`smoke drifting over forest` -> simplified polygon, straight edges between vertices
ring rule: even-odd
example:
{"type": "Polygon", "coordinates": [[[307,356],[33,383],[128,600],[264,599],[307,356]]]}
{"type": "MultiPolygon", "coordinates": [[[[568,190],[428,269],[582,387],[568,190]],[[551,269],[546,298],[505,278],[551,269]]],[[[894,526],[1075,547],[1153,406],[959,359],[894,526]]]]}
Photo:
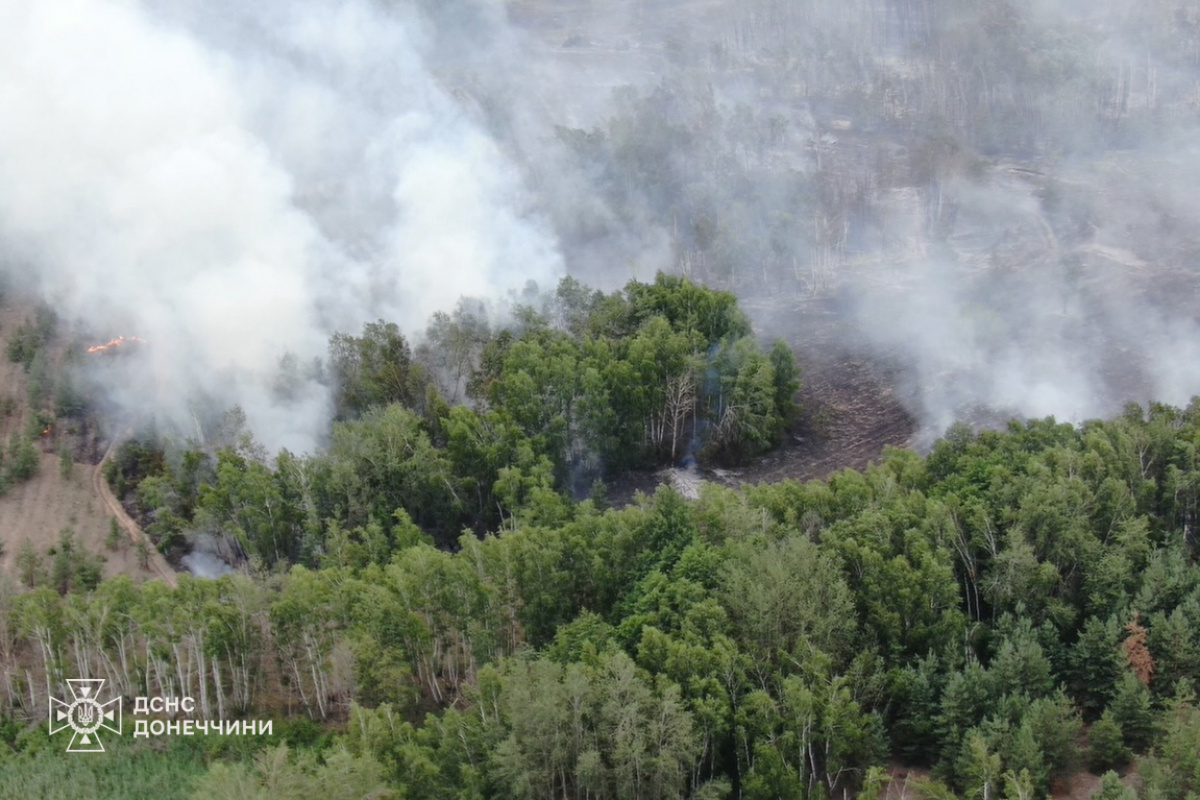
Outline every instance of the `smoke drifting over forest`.
{"type": "Polygon", "coordinates": [[[6,0],[0,7],[0,225],[9,269],[32,284],[59,310],[106,332],[134,333],[149,341],[154,384],[131,387],[126,399],[145,398],[176,419],[188,420],[172,403],[199,391],[246,408],[252,427],[272,445],[307,446],[328,416],[322,398],[313,394],[306,407],[271,408],[266,384],[275,364],[286,350],[307,357],[322,355],[328,334],[382,316],[419,331],[430,312],[453,305],[461,294],[497,294],[533,280],[549,284],[562,270],[552,236],[529,214],[520,173],[495,142],[424,66],[429,31],[416,14],[383,13],[366,3],[239,3],[154,4],[85,0],[49,4],[6,0]]]}
{"type": "Polygon", "coordinates": [[[282,352],[320,357],[329,334],[380,316],[419,332],[432,311],[451,308],[460,295],[500,296],[533,280],[545,289],[567,271],[608,289],[661,268],[771,302],[753,305],[784,330],[794,317],[834,312],[853,322],[844,347],[898,362],[910,382],[906,399],[929,433],[984,410],[1077,420],[1112,413],[1126,400],[1184,403],[1200,389],[1200,330],[1196,316],[1200,156],[1194,143],[1200,106],[1200,10],[1177,0],[1099,3],[930,0],[643,2],[264,3],[0,0],[0,240],[6,260],[54,305],[105,333],[134,333],[151,341],[154,384],[125,393],[185,421],[183,398],[199,393],[245,408],[255,432],[271,446],[310,447],[327,421],[327,400],[317,387],[289,406],[273,405],[268,384],[282,352]]]}

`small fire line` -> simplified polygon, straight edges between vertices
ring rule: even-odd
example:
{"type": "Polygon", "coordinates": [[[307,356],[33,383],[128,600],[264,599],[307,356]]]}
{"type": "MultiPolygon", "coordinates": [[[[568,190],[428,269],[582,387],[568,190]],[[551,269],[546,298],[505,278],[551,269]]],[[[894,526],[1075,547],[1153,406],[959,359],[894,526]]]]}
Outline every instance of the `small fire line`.
{"type": "Polygon", "coordinates": [[[105,343],[88,347],[86,353],[93,354],[107,351],[111,349],[120,347],[127,343],[145,343],[145,340],[135,336],[118,336],[105,343]]]}

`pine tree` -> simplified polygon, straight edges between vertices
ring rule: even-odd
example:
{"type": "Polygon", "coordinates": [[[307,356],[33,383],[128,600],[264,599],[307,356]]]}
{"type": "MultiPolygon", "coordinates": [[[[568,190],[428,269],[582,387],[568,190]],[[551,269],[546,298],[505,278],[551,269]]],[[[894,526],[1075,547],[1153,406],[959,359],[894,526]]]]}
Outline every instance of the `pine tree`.
{"type": "Polygon", "coordinates": [[[1089,617],[1084,625],[1078,640],[1072,648],[1069,656],[1070,674],[1069,683],[1072,695],[1082,708],[1085,720],[1095,721],[1111,700],[1116,684],[1120,681],[1123,665],[1119,648],[1120,638],[1119,622],[1114,616],[1104,620],[1097,617],[1089,617]]]}
{"type": "Polygon", "coordinates": [[[149,547],[144,539],[140,539],[137,543],[135,550],[138,566],[143,570],[149,570],[150,554],[149,547]]]}
{"type": "Polygon", "coordinates": [[[32,543],[27,538],[23,543],[16,557],[16,565],[21,582],[28,587],[35,587],[45,579],[45,569],[42,557],[38,554],[32,543]]]}
{"type": "Polygon", "coordinates": [[[1124,742],[1134,753],[1146,753],[1158,734],[1149,690],[1134,673],[1128,672],[1118,685],[1116,694],[1110,706],[1113,720],[1120,726],[1124,733],[1124,742]]]}
{"type": "Polygon", "coordinates": [[[111,551],[116,551],[121,544],[122,538],[120,527],[115,517],[110,517],[109,524],[109,530],[105,540],[105,547],[111,551]]]}
{"type": "Polygon", "coordinates": [[[14,431],[11,437],[8,452],[9,457],[6,466],[7,483],[14,484],[28,480],[36,474],[39,460],[31,442],[14,431]]]}
{"type": "Polygon", "coordinates": [[[1134,790],[1122,784],[1116,772],[1108,771],[1102,776],[1099,790],[1092,795],[1092,800],[1136,800],[1137,795],[1134,790]]]}
{"type": "Polygon", "coordinates": [[[1122,769],[1130,762],[1131,754],[1124,742],[1124,732],[1110,710],[1106,710],[1101,717],[1091,728],[1088,735],[1089,745],[1087,756],[1088,767],[1094,774],[1113,769],[1122,769]]]}

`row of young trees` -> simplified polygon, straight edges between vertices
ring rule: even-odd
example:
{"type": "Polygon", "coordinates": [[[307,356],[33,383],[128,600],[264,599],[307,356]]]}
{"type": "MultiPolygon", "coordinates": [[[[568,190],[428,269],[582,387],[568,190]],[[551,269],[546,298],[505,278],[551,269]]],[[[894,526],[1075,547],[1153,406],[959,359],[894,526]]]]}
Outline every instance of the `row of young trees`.
{"type": "MultiPolygon", "coordinates": [[[[0,495],[10,487],[31,479],[37,473],[40,463],[39,450],[57,444],[60,475],[65,478],[73,474],[75,451],[86,437],[85,424],[88,410],[85,396],[81,388],[79,368],[84,349],[77,341],[64,347],[60,356],[52,362],[51,351],[56,334],[57,318],[51,307],[41,304],[34,309],[34,313],[6,334],[5,354],[10,363],[21,365],[24,379],[24,399],[17,394],[0,394],[0,427],[8,428],[7,447],[0,447],[0,495]],[[26,408],[21,425],[14,422],[22,407],[26,408]]],[[[0,304],[5,299],[0,287],[0,304]]]]}
{"type": "MultiPolygon", "coordinates": [[[[706,490],[692,503],[666,489],[620,512],[534,492],[518,501],[504,530],[481,537],[467,532],[453,553],[432,547],[404,512],[370,535],[350,536],[317,567],[207,581],[181,578],[179,590],[113,578],[90,592],[5,591],[0,606],[1,689],[8,714],[37,719],[66,676],[104,676],[125,694],[189,694],[209,717],[298,712],[339,724],[340,736],[312,762],[272,754],[307,782],[336,767],[403,797],[818,798],[878,790],[887,758],[934,769],[921,790],[929,796],[1038,798],[1078,768],[1122,769],[1136,757],[1146,796],[1185,800],[1199,785],[1200,577],[1194,521],[1200,499],[1200,402],[1184,410],[1158,406],[1076,428],[1047,420],[979,434],[957,428],[926,457],[891,450],[879,466],[817,482],[706,490]]],[[[215,767],[199,786],[264,786],[265,763],[215,767]]]]}
{"type": "MultiPolygon", "coordinates": [[[[55,316],[48,307],[39,306],[33,318],[26,320],[7,336],[6,356],[10,362],[21,365],[25,374],[26,392],[25,404],[31,411],[26,417],[23,425],[6,425],[10,430],[6,448],[0,449],[0,494],[12,486],[30,479],[36,474],[40,461],[35,444],[54,419],[48,404],[54,384],[52,379],[47,345],[55,326],[55,316]]],[[[21,404],[15,395],[0,396],[0,422],[6,422],[15,416],[21,404]]],[[[54,399],[64,417],[72,414],[76,409],[68,403],[69,387],[54,394],[54,399]]]]}

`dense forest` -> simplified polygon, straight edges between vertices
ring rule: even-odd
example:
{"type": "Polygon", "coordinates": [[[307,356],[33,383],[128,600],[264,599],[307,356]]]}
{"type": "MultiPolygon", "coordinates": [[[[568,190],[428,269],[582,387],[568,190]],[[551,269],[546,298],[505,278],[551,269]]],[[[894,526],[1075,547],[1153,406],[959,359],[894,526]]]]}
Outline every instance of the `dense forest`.
{"type": "Polygon", "coordinates": [[[1198,359],[1200,11],[1183,0],[514,0],[73,2],[71,25],[48,5],[12,0],[0,3],[0,263],[7,385],[0,385],[0,496],[11,497],[57,462],[64,486],[89,465],[130,526],[89,506],[92,523],[112,525],[99,553],[67,526],[50,546],[0,531],[0,799],[44,797],[462,800],[945,800],[1200,799],[1200,412],[1198,359]],[[836,471],[820,480],[715,485],[691,470],[741,469],[828,422],[799,404],[803,364],[821,364],[826,387],[847,360],[887,367],[916,449],[886,449],[868,469],[836,471]],[[46,717],[78,677],[100,678],[125,701],[124,735],[106,737],[107,754],[68,754],[46,717]],[[271,734],[134,737],[134,697],[194,698],[195,710],[164,721],[272,720],[271,734]],[[663,485],[617,504],[611,486],[633,474],[663,485]],[[144,580],[164,557],[187,572],[144,580]],[[654,472],[689,475],[688,492],[654,472]]]}
{"type": "Polygon", "coordinates": [[[0,597],[4,716],[0,795],[53,795],[45,777],[63,756],[39,720],[69,677],[105,677],[122,696],[195,697],[197,719],[278,718],[271,737],[209,736],[150,744],[122,740],[102,767],[73,755],[65,766],[88,786],[122,785],[122,795],[220,797],[605,798],[818,798],[887,792],[889,763],[915,770],[908,789],[921,797],[1040,798],[1084,768],[1105,776],[1101,797],[1131,795],[1115,776],[1135,764],[1142,797],[1185,799],[1200,790],[1200,575],[1195,566],[1200,489],[1200,407],[1130,406],[1120,418],[1074,426],[1049,420],[1014,422],[1004,432],[955,427],[925,456],[893,449],[866,472],[842,471],[823,481],[704,489],[691,501],[667,486],[623,509],[604,509],[603,492],[578,491],[578,471],[600,482],[613,471],[695,457],[732,461],[770,446],[789,420],[798,377],[786,346],[762,352],[731,296],[670,277],[605,295],[569,282],[493,331],[465,308],[437,319],[416,349],[387,322],[332,339],[325,371],[338,375],[339,417],[324,455],[267,457],[232,413],[221,444],[132,438],[108,474],[165,550],[186,534],[222,537],[241,571],[212,580],[181,576],[178,587],[98,576],[65,540],[49,559],[30,552],[0,597]],[[169,758],[146,760],[148,746],[165,747],[169,758]]]}
{"type": "MultiPolygon", "coordinates": [[[[336,418],[323,453],[298,457],[285,450],[269,461],[236,409],[223,416],[205,449],[193,437],[166,453],[155,430],[124,444],[105,468],[119,496],[128,496],[161,550],[168,551],[199,535],[227,541],[234,558],[262,565],[387,564],[395,547],[424,538],[441,547],[453,547],[465,527],[478,533],[510,526],[523,517],[552,523],[570,515],[567,498],[604,497],[604,479],[632,469],[689,462],[738,463],[774,446],[796,414],[797,369],[790,349],[782,341],[763,352],[733,295],[662,274],[652,283],[630,282],[623,291],[605,295],[567,277],[554,292],[514,307],[512,323],[492,330],[484,315],[463,302],[453,314],[436,314],[421,344],[413,349],[395,323],[368,323],[361,335],[335,334],[330,342],[328,359],[306,369],[328,381],[335,394],[336,418]]],[[[274,387],[285,405],[302,369],[293,358],[283,358],[274,387]]]]}

